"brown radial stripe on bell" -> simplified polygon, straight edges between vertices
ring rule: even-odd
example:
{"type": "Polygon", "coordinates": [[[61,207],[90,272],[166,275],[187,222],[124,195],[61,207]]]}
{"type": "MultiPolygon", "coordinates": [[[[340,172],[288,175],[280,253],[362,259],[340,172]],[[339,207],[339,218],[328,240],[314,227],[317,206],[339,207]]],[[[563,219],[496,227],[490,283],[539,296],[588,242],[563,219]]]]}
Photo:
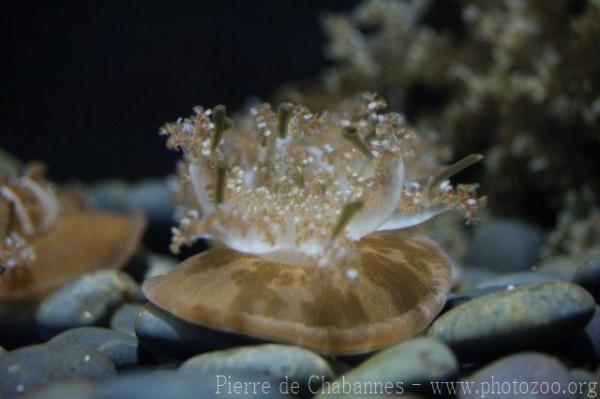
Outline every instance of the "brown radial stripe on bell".
{"type": "Polygon", "coordinates": [[[434,242],[424,237],[410,237],[397,232],[380,232],[365,237],[357,244],[361,254],[361,264],[357,265],[358,277],[341,285],[332,283],[331,274],[313,267],[281,265],[257,256],[241,253],[222,247],[211,249],[186,260],[169,273],[146,281],[143,288],[146,295],[151,302],[177,316],[190,322],[226,331],[240,333],[260,338],[304,346],[326,354],[354,354],[372,351],[411,337],[425,329],[442,308],[450,286],[450,272],[448,258],[434,242]]]}

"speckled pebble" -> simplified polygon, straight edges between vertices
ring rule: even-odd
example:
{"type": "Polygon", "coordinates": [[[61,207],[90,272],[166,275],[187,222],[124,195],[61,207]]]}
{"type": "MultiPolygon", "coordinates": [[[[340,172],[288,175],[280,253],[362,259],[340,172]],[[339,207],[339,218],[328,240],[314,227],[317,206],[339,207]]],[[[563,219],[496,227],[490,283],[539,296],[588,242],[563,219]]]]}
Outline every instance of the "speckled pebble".
{"type": "Polygon", "coordinates": [[[572,281],[588,290],[594,297],[596,302],[600,304],[600,258],[596,258],[583,263],[577,270],[574,275],[572,281]]]}
{"type": "Polygon", "coordinates": [[[136,366],[140,361],[139,347],[137,338],[120,332],[104,328],[94,327],[82,327],[66,331],[54,337],[49,343],[68,345],[72,343],[88,347],[107,357],[114,363],[117,368],[128,368],[136,366]]]}
{"type": "MultiPolygon", "coordinates": [[[[265,344],[212,352],[199,355],[187,360],[180,368],[180,372],[190,375],[226,375],[248,373],[267,377],[276,381],[282,381],[297,382],[304,392],[308,392],[311,376],[319,376],[312,379],[319,382],[321,377],[326,380],[333,378],[334,374],[329,364],[320,356],[309,350],[294,346],[274,344],[265,344]]],[[[312,390],[316,390],[321,386],[313,383],[312,390]]]]}
{"type": "Polygon", "coordinates": [[[44,344],[42,345],[35,345],[14,350],[0,357],[0,396],[4,399],[10,399],[21,396],[54,382],[81,379],[92,381],[102,381],[116,376],[115,366],[108,358],[87,347],[74,344],[63,345],[55,344],[44,344]]]}
{"type": "Polygon", "coordinates": [[[113,314],[110,320],[109,324],[111,329],[130,335],[135,336],[135,323],[138,316],[143,309],[144,305],[138,304],[124,304],[117,309],[113,314]]]}
{"type": "MultiPolygon", "coordinates": [[[[448,347],[438,340],[426,337],[422,337],[403,342],[382,351],[371,357],[360,365],[329,384],[324,384],[319,397],[328,397],[337,390],[336,384],[342,389],[345,381],[347,386],[363,387],[372,386],[376,384],[383,385],[388,384],[390,388],[385,394],[397,394],[408,391],[427,391],[429,381],[445,381],[452,380],[458,373],[458,362],[448,347]]],[[[356,394],[365,392],[358,392],[353,388],[352,392],[344,392],[356,394]]]]}
{"type": "Polygon", "coordinates": [[[430,329],[429,334],[447,343],[457,354],[462,361],[484,358],[521,349],[529,349],[551,344],[581,331],[593,315],[595,308],[593,297],[586,291],[577,285],[566,282],[548,282],[522,286],[510,291],[506,290],[481,297],[460,305],[444,314],[436,320],[430,329]]]}
{"type": "Polygon", "coordinates": [[[569,372],[561,362],[556,358],[540,353],[528,352],[530,353],[521,353],[505,357],[494,362],[479,370],[463,381],[473,383],[473,390],[470,394],[464,390],[459,391],[458,398],[482,398],[486,397],[519,398],[549,397],[556,398],[566,398],[571,396],[562,392],[569,387],[569,372]],[[541,383],[547,383],[550,390],[554,389],[554,393],[547,396],[538,396],[530,391],[534,388],[534,382],[538,392],[547,390],[541,383]]]}
{"type": "Polygon", "coordinates": [[[245,344],[253,344],[259,341],[250,338],[230,333],[223,332],[189,323],[166,312],[151,304],[147,304],[137,317],[135,325],[135,332],[142,346],[157,356],[168,358],[186,359],[192,356],[212,350],[222,349],[245,344]]]}
{"type": "Polygon", "coordinates": [[[107,270],[84,275],[60,289],[48,297],[41,303],[36,315],[36,320],[40,335],[45,338],[49,338],[65,330],[77,327],[107,325],[113,311],[124,302],[139,296],[140,289],[133,279],[124,273],[112,270],[107,270]]]}

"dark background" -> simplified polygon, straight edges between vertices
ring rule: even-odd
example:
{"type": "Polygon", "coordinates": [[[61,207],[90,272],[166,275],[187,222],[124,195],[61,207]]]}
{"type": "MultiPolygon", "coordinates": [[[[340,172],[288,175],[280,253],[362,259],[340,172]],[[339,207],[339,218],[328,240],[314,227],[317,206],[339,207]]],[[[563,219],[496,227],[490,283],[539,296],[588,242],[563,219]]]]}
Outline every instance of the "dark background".
{"type": "Polygon", "coordinates": [[[16,1],[0,1],[1,146],[24,160],[42,160],[49,165],[51,178],[61,181],[76,179],[90,181],[101,178],[116,177],[127,179],[166,175],[172,171],[178,155],[164,148],[164,138],[156,134],[163,123],[191,114],[193,105],[211,106],[221,102],[233,110],[253,95],[265,98],[285,82],[305,79],[317,74],[328,63],[323,54],[325,37],[319,25],[319,18],[324,12],[349,10],[359,1],[351,0],[302,1],[282,0],[123,1],[16,1]]]}

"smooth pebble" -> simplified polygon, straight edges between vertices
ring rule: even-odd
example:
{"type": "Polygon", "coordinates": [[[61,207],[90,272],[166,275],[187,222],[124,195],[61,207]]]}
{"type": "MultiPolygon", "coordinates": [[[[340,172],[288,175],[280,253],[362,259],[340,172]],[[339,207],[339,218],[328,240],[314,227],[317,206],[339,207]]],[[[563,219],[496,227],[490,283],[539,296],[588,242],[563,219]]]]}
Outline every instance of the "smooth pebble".
{"type": "Polygon", "coordinates": [[[434,322],[429,331],[429,335],[445,342],[451,347],[462,361],[479,360],[523,349],[537,348],[552,344],[559,340],[575,335],[582,330],[594,313],[595,305],[593,298],[589,293],[577,285],[566,282],[548,282],[538,284],[524,285],[511,290],[504,290],[474,299],[456,307],[445,313],[434,322]]]}
{"type": "Polygon", "coordinates": [[[136,336],[135,331],[135,326],[136,320],[138,316],[144,307],[144,305],[132,303],[128,303],[120,306],[113,314],[110,320],[109,324],[111,329],[124,333],[129,335],[136,336]]]}
{"type": "Polygon", "coordinates": [[[564,398],[573,397],[566,392],[569,386],[570,374],[566,368],[557,358],[540,353],[527,352],[512,355],[499,359],[476,372],[463,380],[467,384],[471,384],[472,389],[470,393],[467,389],[459,390],[458,397],[462,399],[471,398],[500,397],[505,398],[537,398],[541,397],[564,398]],[[549,390],[554,390],[547,396],[538,396],[541,391],[546,391],[545,384],[549,390]],[[534,389],[538,394],[533,393],[534,389]]]}
{"type": "Polygon", "coordinates": [[[66,331],[54,337],[50,342],[64,345],[77,344],[88,347],[109,358],[115,365],[119,369],[134,367],[140,363],[140,357],[144,355],[140,351],[137,338],[130,335],[109,329],[96,327],[82,327],[66,331]]]}
{"type": "Polygon", "coordinates": [[[474,234],[467,257],[468,263],[484,266],[499,272],[511,272],[525,270],[534,265],[538,260],[538,254],[544,239],[544,235],[541,229],[521,221],[509,219],[501,220],[493,220],[478,227],[474,234]]]}
{"type": "Polygon", "coordinates": [[[457,375],[459,366],[457,360],[450,349],[443,342],[427,337],[421,337],[400,343],[384,350],[371,357],[357,367],[330,383],[324,384],[318,397],[327,397],[332,394],[361,394],[365,395],[382,394],[391,395],[411,391],[428,393],[430,381],[446,381],[451,380],[457,375]]]}
{"type": "Polygon", "coordinates": [[[596,258],[585,262],[577,269],[573,277],[573,282],[583,287],[587,290],[594,296],[596,303],[600,303],[600,258],[596,258]]]}
{"type": "Polygon", "coordinates": [[[92,381],[101,381],[114,377],[116,373],[115,366],[108,358],[89,348],[75,344],[64,345],[60,344],[40,344],[16,349],[0,357],[0,396],[4,399],[11,399],[36,390],[46,385],[59,381],[65,381],[77,379],[82,379],[92,381]]]}
{"type": "Polygon", "coordinates": [[[123,272],[112,270],[105,270],[84,275],[63,287],[46,298],[40,305],[37,311],[36,320],[40,335],[45,338],[49,338],[65,330],[77,327],[107,325],[114,310],[124,302],[138,298],[141,289],[133,279],[123,272]]]}
{"type": "Polygon", "coordinates": [[[264,344],[211,352],[195,356],[183,363],[179,370],[183,373],[191,375],[226,375],[248,373],[267,377],[273,380],[295,382],[299,383],[304,392],[315,391],[320,387],[320,381],[333,379],[334,374],[329,364],[320,356],[309,350],[294,346],[275,344],[264,344]]]}
{"type": "Polygon", "coordinates": [[[186,359],[192,356],[212,350],[224,349],[236,346],[259,343],[258,340],[193,324],[178,318],[149,303],[145,305],[135,321],[135,333],[141,344],[154,355],[165,358],[186,359]]]}

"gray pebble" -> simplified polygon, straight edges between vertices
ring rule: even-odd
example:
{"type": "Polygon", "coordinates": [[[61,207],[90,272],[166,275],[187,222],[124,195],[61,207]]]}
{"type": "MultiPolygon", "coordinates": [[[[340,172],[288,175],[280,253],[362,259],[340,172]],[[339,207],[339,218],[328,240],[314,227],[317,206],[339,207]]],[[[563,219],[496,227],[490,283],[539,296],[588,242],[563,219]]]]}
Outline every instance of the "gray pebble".
{"type": "Polygon", "coordinates": [[[446,381],[451,380],[458,374],[458,364],[453,354],[447,346],[438,340],[426,337],[422,337],[406,341],[381,351],[333,382],[324,384],[319,397],[327,397],[332,393],[336,393],[338,386],[342,389],[344,385],[351,386],[352,391],[343,393],[365,394],[384,393],[389,395],[398,394],[408,391],[427,391],[430,381],[446,381]],[[375,386],[379,386],[378,391],[364,391],[375,386]],[[358,393],[357,389],[363,390],[358,393]]]}
{"type": "Polygon", "coordinates": [[[526,270],[535,264],[538,260],[538,253],[544,239],[543,231],[534,226],[520,221],[510,220],[496,220],[482,225],[475,231],[467,258],[468,263],[485,266],[495,271],[508,272],[526,270]]]}
{"type": "Polygon", "coordinates": [[[600,306],[597,306],[593,317],[586,325],[584,330],[579,333],[576,337],[568,340],[564,345],[560,345],[557,352],[574,363],[584,366],[594,365],[600,363],[600,306]]]}
{"type": "Polygon", "coordinates": [[[596,310],[592,319],[586,326],[584,330],[584,333],[587,338],[589,343],[588,347],[590,351],[589,353],[594,355],[596,363],[600,362],[600,306],[596,306],[596,310]]]}
{"type": "Polygon", "coordinates": [[[563,277],[555,273],[543,272],[515,272],[500,275],[487,279],[477,284],[476,288],[497,287],[505,287],[511,285],[516,286],[526,284],[531,284],[552,281],[566,281],[563,277]]]}
{"type": "Polygon", "coordinates": [[[540,353],[530,352],[512,355],[498,360],[481,369],[465,379],[466,383],[473,383],[474,390],[469,394],[466,390],[459,390],[458,398],[474,398],[491,397],[514,398],[525,398],[544,397],[563,398],[572,397],[562,392],[569,387],[569,371],[556,358],[540,353]],[[541,391],[547,389],[542,387],[542,383],[548,384],[548,388],[555,390],[554,394],[538,396],[541,391]],[[534,382],[538,395],[531,392],[534,387],[534,382]]]}
{"type": "Polygon", "coordinates": [[[575,284],[564,282],[549,282],[521,286],[512,290],[504,290],[475,299],[458,306],[444,314],[434,322],[429,331],[430,335],[447,343],[457,354],[461,360],[476,360],[521,349],[536,348],[576,334],[583,329],[594,313],[595,304],[590,294],[575,284]]]}
{"type": "Polygon", "coordinates": [[[538,272],[546,272],[560,275],[565,280],[571,280],[579,267],[586,259],[581,256],[575,255],[563,255],[559,256],[555,256],[545,259],[534,267],[533,269],[538,272]]]}
{"type": "Polygon", "coordinates": [[[172,270],[179,262],[176,258],[157,254],[149,251],[139,251],[127,264],[123,270],[137,281],[142,282],[149,278],[156,276],[165,274],[172,270]]]}
{"type": "MultiPolygon", "coordinates": [[[[506,290],[510,287],[502,286],[490,286],[492,287],[475,288],[468,290],[457,292],[453,292],[449,293],[444,306],[442,313],[444,313],[464,303],[472,300],[478,298],[497,292],[506,290]]],[[[510,289],[513,289],[512,285],[510,289]]]]}
{"type": "Polygon", "coordinates": [[[113,311],[123,303],[139,296],[139,286],[127,274],[112,270],[106,270],[84,275],[63,287],[45,299],[40,305],[37,312],[36,319],[40,335],[45,338],[49,338],[65,330],[77,327],[107,325],[113,311]]]}
{"type": "Polygon", "coordinates": [[[575,384],[577,388],[577,394],[574,395],[574,397],[583,399],[588,398],[588,393],[593,394],[589,397],[594,397],[597,395],[598,385],[595,381],[595,377],[594,373],[584,369],[577,368],[570,370],[570,380],[571,384],[575,384]]]}
{"type": "Polygon", "coordinates": [[[91,399],[95,390],[95,385],[97,384],[88,381],[74,380],[73,381],[59,382],[46,386],[27,396],[27,399],[91,399]]]}
{"type": "Polygon", "coordinates": [[[117,331],[130,335],[135,336],[135,323],[138,316],[142,310],[144,306],[140,304],[124,304],[119,307],[113,314],[110,320],[110,328],[117,331]]]}
{"type": "MultiPolygon", "coordinates": [[[[326,397],[338,398],[349,399],[362,399],[377,398],[382,399],[389,398],[388,395],[366,394],[368,395],[362,394],[355,394],[351,393],[349,394],[334,394],[326,397]]],[[[421,399],[424,397],[408,392],[404,392],[396,396],[402,399],[421,399]]],[[[390,396],[393,397],[395,396],[390,396]]]]}
{"type": "Polygon", "coordinates": [[[245,373],[255,374],[259,376],[264,376],[276,381],[286,381],[290,383],[297,382],[303,392],[316,391],[321,384],[313,384],[311,389],[308,384],[313,381],[330,380],[334,374],[329,364],[322,357],[311,351],[303,348],[293,346],[276,344],[265,344],[212,352],[199,355],[187,360],[180,368],[180,372],[190,375],[227,375],[245,373]]]}
{"type": "Polygon", "coordinates": [[[76,379],[82,379],[92,381],[101,381],[114,377],[116,373],[115,367],[109,359],[89,348],[75,344],[62,345],[56,344],[45,344],[25,347],[14,350],[0,357],[0,396],[6,399],[15,398],[36,390],[51,383],[76,379]]]}
{"type": "Polygon", "coordinates": [[[139,182],[132,186],[129,195],[129,203],[132,209],[141,209],[148,217],[152,225],[153,222],[160,223],[171,223],[173,220],[174,210],[172,196],[165,179],[147,179],[139,182]]]}
{"type": "Polygon", "coordinates": [[[144,276],[144,280],[151,278],[156,276],[163,275],[171,271],[179,262],[176,258],[168,256],[161,255],[153,253],[148,253],[147,258],[148,267],[144,276]]]}
{"type": "Polygon", "coordinates": [[[0,344],[6,347],[16,347],[23,346],[39,342],[39,338],[35,318],[35,314],[40,301],[39,298],[24,298],[20,300],[0,300],[0,344]]]}
{"type": "Polygon", "coordinates": [[[54,337],[50,342],[59,344],[68,345],[73,343],[88,347],[109,358],[115,365],[119,369],[134,367],[140,362],[138,342],[137,338],[131,336],[120,332],[104,328],[94,327],[82,327],[66,331],[54,337]]]}
{"type": "Polygon", "coordinates": [[[481,282],[488,279],[498,276],[498,273],[494,271],[487,267],[475,265],[463,265],[459,267],[460,273],[459,278],[456,286],[461,290],[466,290],[470,289],[474,287],[481,282]]]}
{"type": "Polygon", "coordinates": [[[294,396],[280,394],[278,383],[267,378],[254,375],[234,375],[225,377],[213,375],[195,376],[186,375],[173,371],[161,371],[156,373],[124,376],[98,387],[93,399],[186,399],[247,398],[289,398],[294,396]],[[225,382],[221,381],[226,377],[231,377],[225,382]],[[267,383],[268,389],[263,391],[267,383]]]}
{"type": "Polygon", "coordinates": [[[135,325],[135,333],[143,347],[152,353],[160,357],[186,359],[197,354],[212,350],[223,349],[246,344],[255,344],[258,340],[189,323],[174,316],[151,304],[147,304],[138,316],[135,325]]]}
{"type": "Polygon", "coordinates": [[[168,253],[168,244],[170,240],[171,227],[175,224],[175,220],[174,216],[175,212],[171,194],[166,179],[148,179],[139,182],[131,187],[128,200],[130,208],[141,209],[146,215],[148,219],[148,227],[145,242],[149,247],[168,253]]]}
{"type": "Polygon", "coordinates": [[[588,290],[594,297],[597,303],[600,303],[600,258],[596,258],[583,263],[577,270],[574,275],[572,281],[588,290]]]}
{"type": "Polygon", "coordinates": [[[112,212],[123,213],[127,213],[131,211],[129,203],[129,194],[130,190],[128,184],[123,181],[114,179],[115,180],[107,180],[91,185],[87,191],[95,208],[112,212]]]}
{"type": "Polygon", "coordinates": [[[95,184],[89,191],[95,206],[100,209],[123,213],[127,213],[134,209],[140,209],[147,217],[149,222],[145,239],[146,244],[161,251],[167,251],[170,237],[170,228],[174,223],[174,208],[167,180],[163,179],[147,179],[131,185],[118,180],[111,180],[95,184]]]}

